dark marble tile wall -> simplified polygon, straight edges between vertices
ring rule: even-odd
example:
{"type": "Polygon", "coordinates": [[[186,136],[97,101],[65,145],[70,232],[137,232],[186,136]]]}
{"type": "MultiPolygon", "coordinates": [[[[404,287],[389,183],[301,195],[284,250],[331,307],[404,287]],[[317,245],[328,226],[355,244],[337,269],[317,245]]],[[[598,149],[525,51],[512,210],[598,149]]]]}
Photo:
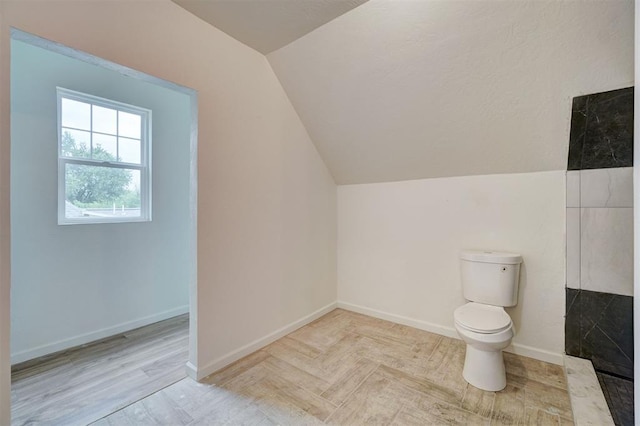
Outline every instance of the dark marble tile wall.
{"type": "Polygon", "coordinates": [[[633,166],[633,105],[634,87],[576,97],[573,99],[568,166],[568,170],[594,169],[633,166]]]}
{"type": "Polygon", "coordinates": [[[633,297],[613,294],[567,288],[566,293],[565,352],[569,355],[590,359],[593,363],[595,369],[633,380],[633,359],[634,355],[633,340],[633,297]]]}
{"type": "MultiPolygon", "coordinates": [[[[596,369],[619,377],[633,379],[633,297],[578,289],[567,288],[566,301],[565,342],[565,352],[570,355],[590,359],[596,369]]],[[[633,143],[634,87],[576,97],[573,99],[568,164],[568,170],[596,169],[633,166],[633,143]]]]}

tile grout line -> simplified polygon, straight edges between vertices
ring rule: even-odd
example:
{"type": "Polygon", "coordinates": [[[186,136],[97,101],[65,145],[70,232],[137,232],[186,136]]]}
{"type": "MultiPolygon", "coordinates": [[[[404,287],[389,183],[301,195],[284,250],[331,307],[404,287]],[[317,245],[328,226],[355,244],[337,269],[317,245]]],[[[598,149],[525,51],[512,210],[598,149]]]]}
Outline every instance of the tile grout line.
{"type": "Polygon", "coordinates": [[[337,412],[342,408],[349,399],[362,385],[367,379],[377,371],[380,366],[380,363],[376,363],[376,368],[371,371],[350,393],[346,395],[344,399],[337,407],[324,421],[325,423],[337,412]]]}
{"type": "Polygon", "coordinates": [[[493,417],[494,409],[495,409],[496,399],[496,394],[494,391],[491,407],[488,418],[490,421],[493,417]]]}
{"type": "Polygon", "coordinates": [[[437,351],[438,348],[443,340],[443,336],[440,336],[438,340],[438,342],[434,347],[434,348],[429,356],[426,361],[430,361],[432,357],[437,351]]]}
{"type": "Polygon", "coordinates": [[[393,424],[399,415],[404,409],[407,405],[407,402],[406,402],[401,405],[401,406],[396,412],[388,424],[391,425],[393,424]]]}

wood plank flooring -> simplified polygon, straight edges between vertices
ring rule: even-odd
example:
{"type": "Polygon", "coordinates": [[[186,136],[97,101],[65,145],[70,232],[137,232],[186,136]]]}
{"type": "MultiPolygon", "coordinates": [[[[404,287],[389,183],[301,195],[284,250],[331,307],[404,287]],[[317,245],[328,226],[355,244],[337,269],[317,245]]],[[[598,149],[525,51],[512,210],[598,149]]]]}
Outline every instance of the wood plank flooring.
{"type": "Polygon", "coordinates": [[[304,425],[325,424],[348,425],[407,425],[446,424],[479,425],[499,424],[566,425],[573,424],[571,409],[563,367],[505,353],[508,382],[507,388],[500,392],[485,392],[468,385],[462,377],[465,345],[460,341],[342,310],[337,309],[323,317],[208,377],[201,384],[186,378],[98,421],[95,425],[276,425],[304,425]]]}
{"type": "Polygon", "coordinates": [[[180,316],[86,345],[17,365],[12,368],[12,425],[88,425],[161,389],[186,377],[185,364],[188,359],[188,314],[180,316]]]}

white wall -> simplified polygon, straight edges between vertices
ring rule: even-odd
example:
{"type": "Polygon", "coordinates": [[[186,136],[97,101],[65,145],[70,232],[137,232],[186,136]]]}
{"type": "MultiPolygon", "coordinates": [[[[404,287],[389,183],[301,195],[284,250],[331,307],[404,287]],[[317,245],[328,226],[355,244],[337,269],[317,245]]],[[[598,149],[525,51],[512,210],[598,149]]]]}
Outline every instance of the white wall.
{"type": "MultiPolygon", "coordinates": [[[[198,278],[192,320],[193,332],[198,344],[190,354],[190,361],[199,372],[205,372],[222,362],[227,362],[245,346],[336,301],[336,187],[264,56],[232,39],[169,1],[124,2],[106,0],[89,2],[1,1],[0,64],[2,94],[7,95],[9,82],[7,46],[10,26],[47,38],[138,70],[197,90],[199,103],[198,154],[198,278]]],[[[3,408],[0,424],[7,423],[9,391],[7,369],[7,320],[3,317],[0,347],[1,373],[0,403],[3,408]]],[[[9,139],[8,96],[1,96],[0,188],[7,189],[7,154],[9,139]]],[[[8,200],[0,197],[0,224],[3,237],[8,233],[8,200]]],[[[9,284],[3,269],[0,290],[6,296],[9,284]]],[[[1,250],[0,266],[7,266],[8,252],[1,250]]],[[[9,307],[2,297],[2,314],[9,307]]]]}
{"type": "Polygon", "coordinates": [[[564,346],[565,276],[565,171],[430,179],[389,183],[338,186],[338,299],[340,304],[368,313],[455,337],[453,310],[464,303],[459,277],[459,252],[464,249],[500,250],[519,253],[523,255],[518,306],[507,309],[515,324],[516,335],[512,350],[518,353],[560,363],[564,346]]]}
{"type": "Polygon", "coordinates": [[[187,312],[189,298],[190,248],[189,218],[190,129],[191,123],[190,96],[125,76],[119,73],[18,41],[11,43],[11,155],[12,263],[11,348],[13,364],[187,312]],[[150,109],[152,114],[153,221],[146,223],[108,224],[61,226],[57,223],[57,86],[150,109]]]}

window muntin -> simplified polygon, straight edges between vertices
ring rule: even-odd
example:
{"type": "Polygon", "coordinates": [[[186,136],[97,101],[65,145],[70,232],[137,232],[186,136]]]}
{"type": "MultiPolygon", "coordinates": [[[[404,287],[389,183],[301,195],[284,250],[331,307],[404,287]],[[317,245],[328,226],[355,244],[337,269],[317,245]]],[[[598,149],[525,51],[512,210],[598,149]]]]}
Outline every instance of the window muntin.
{"type": "Polygon", "coordinates": [[[150,165],[151,143],[151,110],[141,108],[65,89],[58,87],[58,159],[59,163],[58,192],[58,224],[65,224],[151,221],[151,174],[150,165]]]}

